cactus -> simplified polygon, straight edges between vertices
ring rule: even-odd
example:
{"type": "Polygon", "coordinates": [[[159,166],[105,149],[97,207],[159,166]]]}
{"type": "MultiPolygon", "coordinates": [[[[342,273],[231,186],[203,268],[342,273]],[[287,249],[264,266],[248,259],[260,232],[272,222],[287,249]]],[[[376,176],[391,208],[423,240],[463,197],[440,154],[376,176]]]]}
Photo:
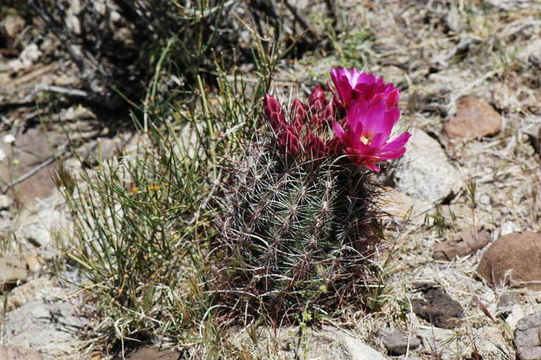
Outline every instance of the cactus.
{"type": "Polygon", "coordinates": [[[265,116],[275,134],[255,142],[248,147],[245,158],[233,167],[224,202],[227,213],[220,223],[216,252],[223,261],[219,281],[221,302],[228,305],[228,314],[246,315],[264,312],[275,323],[294,322],[300,312],[323,313],[333,312],[344,305],[363,304],[368,284],[376,281],[377,269],[372,258],[381,242],[376,203],[377,185],[373,182],[371,173],[364,168],[356,166],[343,156],[337,156],[336,140],[324,138],[330,133],[330,123],[343,114],[343,109],[337,109],[334,100],[327,101],[322,88],[315,88],[306,106],[295,99],[288,117],[272,97],[266,97],[265,116]]]}

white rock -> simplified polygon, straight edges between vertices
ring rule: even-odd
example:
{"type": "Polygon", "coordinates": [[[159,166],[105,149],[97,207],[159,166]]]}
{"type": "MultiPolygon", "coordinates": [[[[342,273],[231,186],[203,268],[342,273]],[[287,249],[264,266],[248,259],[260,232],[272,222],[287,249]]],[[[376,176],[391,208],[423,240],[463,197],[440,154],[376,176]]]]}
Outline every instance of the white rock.
{"type": "Polygon", "coordinates": [[[357,360],[385,360],[385,357],[375,350],[356,339],[350,336],[344,335],[340,339],[340,341],[346,350],[349,356],[348,359],[357,360]]]}
{"type": "Polygon", "coordinates": [[[456,335],[453,330],[444,329],[433,327],[424,327],[417,330],[417,335],[421,337],[424,345],[427,350],[436,353],[436,352],[440,354],[439,360],[449,360],[460,359],[464,354],[464,344],[457,340],[461,339],[461,337],[456,335]]]}
{"type": "Polygon", "coordinates": [[[450,162],[446,154],[443,149],[437,141],[421,130],[413,130],[411,139],[407,145],[407,151],[400,161],[399,166],[395,174],[398,189],[417,199],[433,203],[440,202],[456,193],[463,187],[464,183],[460,174],[457,170],[450,162]]]}
{"type": "Polygon", "coordinates": [[[8,313],[4,323],[4,332],[3,343],[6,345],[16,346],[36,350],[43,354],[46,359],[80,359],[81,355],[76,350],[81,347],[82,343],[77,336],[77,332],[84,327],[86,320],[76,314],[74,306],[66,302],[61,302],[47,303],[40,301],[34,301],[8,313]]]}
{"type": "Polygon", "coordinates": [[[537,57],[541,57],[541,39],[537,39],[537,40],[531,42],[522,50],[517,54],[518,59],[529,60],[531,56],[537,57]]]}
{"type": "Polygon", "coordinates": [[[18,58],[9,62],[8,61],[8,66],[14,71],[19,71],[30,67],[43,55],[39,48],[34,42],[23,49],[18,58]]]}
{"type": "Polygon", "coordinates": [[[13,144],[15,142],[15,138],[12,134],[8,134],[3,137],[3,142],[7,144],[13,144]]]}
{"type": "Polygon", "coordinates": [[[513,305],[511,309],[511,313],[508,316],[505,321],[513,330],[516,328],[517,324],[521,319],[525,317],[525,315],[524,311],[520,305],[516,304],[514,305],[513,305]]]}
{"type": "Polygon", "coordinates": [[[527,7],[533,5],[533,4],[535,0],[488,0],[488,3],[493,6],[504,10],[508,10],[522,8],[527,7]]]}
{"type": "Polygon", "coordinates": [[[498,327],[489,326],[481,328],[474,330],[474,335],[472,339],[475,343],[477,350],[483,359],[497,359],[501,358],[501,345],[506,343],[506,341],[502,334],[502,331],[498,327]]]}
{"type": "Polygon", "coordinates": [[[381,354],[354,337],[338,330],[332,329],[314,333],[310,341],[311,345],[307,354],[309,359],[328,360],[385,360],[386,358],[381,354]]]}
{"type": "Polygon", "coordinates": [[[14,39],[24,30],[25,24],[25,20],[21,17],[17,15],[7,15],[4,19],[0,25],[3,25],[4,31],[8,38],[14,39]]]}
{"type": "Polygon", "coordinates": [[[273,330],[269,328],[260,328],[256,330],[257,336],[256,342],[244,331],[232,334],[232,342],[238,346],[249,346],[256,345],[256,353],[263,358],[283,359],[292,360],[300,358],[314,360],[384,360],[387,358],[355,337],[342,330],[331,327],[325,327],[319,331],[311,329],[304,329],[299,339],[299,327],[288,327],[273,330]]]}
{"type": "Polygon", "coordinates": [[[414,199],[407,195],[395,189],[386,187],[382,189],[383,191],[381,195],[381,210],[387,219],[388,218],[397,223],[408,223],[414,225],[420,225],[424,222],[425,214],[432,206],[424,201],[414,199]]]}
{"type": "Polygon", "coordinates": [[[13,204],[13,199],[10,197],[6,195],[2,194],[0,194],[0,209],[9,209],[13,204]]]}
{"type": "Polygon", "coordinates": [[[42,277],[31,280],[24,284],[13,289],[8,298],[8,303],[11,307],[16,308],[36,300],[48,300],[46,301],[57,300],[66,296],[66,295],[63,289],[55,285],[50,279],[42,277]]]}
{"type": "Polygon", "coordinates": [[[68,216],[63,208],[62,199],[59,199],[57,193],[49,198],[40,202],[38,207],[33,209],[24,209],[17,217],[15,224],[18,237],[27,241],[26,249],[28,250],[27,255],[39,255],[47,259],[56,254],[57,250],[57,241],[65,240],[65,235],[71,231],[70,222],[68,216]]]}
{"type": "Polygon", "coordinates": [[[501,227],[501,236],[502,236],[517,232],[520,232],[521,230],[519,226],[513,222],[509,221],[507,221],[503,223],[501,227]]]}

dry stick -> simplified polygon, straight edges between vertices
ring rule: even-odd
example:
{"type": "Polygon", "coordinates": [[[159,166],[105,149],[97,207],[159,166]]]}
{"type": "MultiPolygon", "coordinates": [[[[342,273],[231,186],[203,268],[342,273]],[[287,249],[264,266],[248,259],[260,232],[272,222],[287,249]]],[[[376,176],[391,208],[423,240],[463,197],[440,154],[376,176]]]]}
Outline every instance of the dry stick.
{"type": "Polygon", "coordinates": [[[82,90],[65,87],[48,85],[42,84],[40,84],[35,87],[33,92],[34,94],[38,92],[46,91],[53,92],[65,95],[67,95],[79,97],[88,97],[89,95],[87,92],[82,90]]]}

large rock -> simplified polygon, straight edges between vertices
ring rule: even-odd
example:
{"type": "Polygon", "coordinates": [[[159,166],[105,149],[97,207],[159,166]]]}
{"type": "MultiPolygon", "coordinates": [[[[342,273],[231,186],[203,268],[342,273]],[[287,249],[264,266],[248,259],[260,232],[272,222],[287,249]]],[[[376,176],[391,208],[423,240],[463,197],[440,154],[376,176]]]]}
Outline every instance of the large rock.
{"type": "Polygon", "coordinates": [[[520,360],[541,360],[541,315],[536,315],[523,318],[518,323],[515,332],[515,337],[514,341],[517,349],[517,358],[520,360]]]}
{"type": "Polygon", "coordinates": [[[471,227],[460,232],[442,242],[435,245],[433,255],[434,259],[450,261],[457,257],[466,256],[486,246],[490,241],[490,234],[485,230],[478,231],[475,227],[471,227]]]}
{"type": "Polygon", "coordinates": [[[437,141],[421,130],[414,130],[407,146],[407,151],[400,161],[400,165],[396,171],[395,175],[398,189],[415,198],[421,200],[431,203],[436,203],[446,199],[457,193],[463,185],[463,181],[461,176],[455,167],[451,165],[447,156],[443,149],[437,141]]]}
{"type": "Polygon", "coordinates": [[[56,302],[48,303],[41,301],[35,301],[26,304],[19,308],[8,313],[4,323],[4,334],[3,341],[5,345],[15,346],[39,351],[45,358],[54,359],[60,358],[65,359],[81,359],[78,350],[82,344],[76,333],[82,330],[86,323],[85,319],[77,315],[74,306],[66,302],[56,302]]]}
{"type": "Polygon", "coordinates": [[[491,284],[496,285],[503,282],[508,282],[516,286],[524,286],[536,290],[541,290],[541,233],[537,232],[525,232],[521,233],[513,233],[500,237],[483,255],[477,269],[477,274],[491,284]]]}
{"type": "Polygon", "coordinates": [[[501,131],[502,121],[500,114],[496,112],[490,104],[472,97],[465,97],[457,100],[457,114],[446,124],[445,129],[446,133],[451,137],[468,139],[494,135],[501,131]]]}

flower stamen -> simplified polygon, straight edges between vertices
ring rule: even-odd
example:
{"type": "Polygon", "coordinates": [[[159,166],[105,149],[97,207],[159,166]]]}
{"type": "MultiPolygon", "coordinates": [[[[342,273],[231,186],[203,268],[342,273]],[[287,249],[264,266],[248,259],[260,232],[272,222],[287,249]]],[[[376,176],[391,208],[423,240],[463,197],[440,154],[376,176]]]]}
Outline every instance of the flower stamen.
{"type": "Polygon", "coordinates": [[[371,142],[372,138],[372,137],[366,135],[362,135],[360,139],[361,142],[365,145],[367,145],[371,142]]]}

